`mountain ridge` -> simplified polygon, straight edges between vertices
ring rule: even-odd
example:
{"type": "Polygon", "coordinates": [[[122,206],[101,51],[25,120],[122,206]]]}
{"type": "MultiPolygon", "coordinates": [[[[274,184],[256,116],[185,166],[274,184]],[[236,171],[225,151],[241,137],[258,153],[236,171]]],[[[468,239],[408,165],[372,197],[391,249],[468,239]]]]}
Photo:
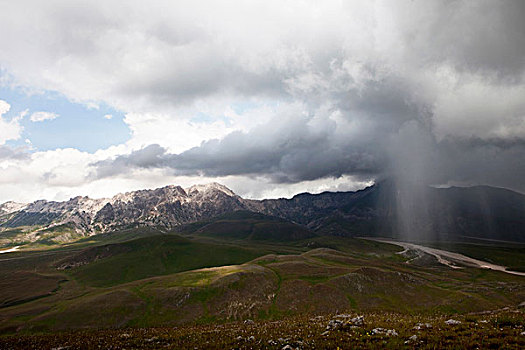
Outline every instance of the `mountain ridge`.
{"type": "Polygon", "coordinates": [[[419,239],[428,238],[430,233],[437,234],[441,237],[465,235],[473,235],[479,238],[493,238],[525,241],[525,196],[511,190],[485,186],[437,188],[425,186],[424,193],[425,203],[408,203],[408,208],[415,213],[409,222],[404,221],[400,207],[399,191],[392,182],[384,181],[357,191],[343,192],[325,192],[317,194],[302,193],[289,198],[255,200],[242,198],[227,187],[218,183],[191,186],[185,189],[175,184],[149,190],[140,190],[117,194],[110,198],[94,199],[78,196],[62,202],[40,200],[27,204],[8,202],[0,205],[0,244],[10,243],[1,233],[18,228],[36,232],[34,239],[38,240],[38,236],[45,236],[50,229],[55,235],[59,227],[66,227],[77,236],[89,236],[122,228],[148,226],[168,230],[190,223],[237,211],[250,211],[277,217],[302,225],[319,234],[344,236],[371,235],[396,236],[404,229],[417,232],[419,239]],[[419,213],[421,207],[425,209],[424,214],[419,213]]]}

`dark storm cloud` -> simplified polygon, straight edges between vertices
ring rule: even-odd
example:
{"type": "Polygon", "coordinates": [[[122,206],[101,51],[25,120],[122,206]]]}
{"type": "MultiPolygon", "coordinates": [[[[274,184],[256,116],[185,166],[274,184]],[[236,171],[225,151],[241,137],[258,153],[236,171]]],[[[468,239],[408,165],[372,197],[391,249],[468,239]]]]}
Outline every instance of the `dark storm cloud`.
{"type": "Polygon", "coordinates": [[[461,139],[447,138],[439,143],[438,148],[440,155],[440,168],[448,171],[439,173],[441,182],[454,181],[461,184],[484,184],[509,188],[525,193],[525,181],[523,181],[525,173],[525,139],[491,139],[485,140],[478,138],[461,139]]]}
{"type": "Polygon", "coordinates": [[[344,174],[367,175],[372,175],[379,170],[379,161],[372,148],[368,149],[365,145],[357,145],[353,147],[349,144],[334,142],[331,134],[315,135],[299,128],[292,130],[280,130],[279,135],[272,135],[271,131],[245,134],[241,133],[231,134],[221,140],[213,140],[205,143],[201,146],[171,157],[168,165],[182,174],[188,175],[198,173],[210,176],[241,175],[266,175],[270,177],[276,182],[297,182],[327,177],[338,177],[344,174]]]}
{"type": "Polygon", "coordinates": [[[97,167],[96,176],[99,178],[109,177],[126,172],[132,168],[152,168],[165,166],[166,150],[157,144],[153,144],[131,153],[132,154],[119,156],[112,160],[99,161],[93,165],[97,167]]]}
{"type": "Polygon", "coordinates": [[[155,167],[169,169],[178,175],[197,175],[214,176],[237,175],[266,175],[276,182],[297,182],[350,174],[365,178],[378,178],[388,176],[397,176],[411,182],[420,181],[424,184],[486,184],[511,188],[525,193],[523,178],[525,171],[525,140],[490,139],[449,137],[439,142],[425,136],[426,132],[411,127],[400,136],[401,146],[390,139],[386,140],[377,139],[367,143],[352,144],[351,140],[338,140],[334,133],[315,135],[305,130],[305,126],[293,124],[285,132],[281,127],[278,133],[258,129],[255,133],[233,133],[221,140],[212,140],[180,154],[171,154],[158,145],[152,145],[128,155],[119,156],[115,160],[96,163],[96,177],[107,177],[136,168],[146,168],[155,167]],[[389,157],[390,152],[396,152],[396,157],[389,157]]]}
{"type": "Polygon", "coordinates": [[[171,154],[158,145],[152,145],[128,155],[120,156],[113,160],[95,163],[96,177],[106,177],[134,168],[156,167],[169,168],[177,175],[199,175],[214,176],[237,175],[266,175],[276,182],[297,182],[327,177],[338,177],[348,173],[368,176],[376,174],[380,169],[380,155],[374,154],[374,145],[357,144],[353,145],[351,140],[340,139],[335,129],[329,127],[322,131],[316,130],[308,125],[310,118],[291,119],[277,127],[272,122],[249,133],[235,132],[220,140],[212,140],[205,142],[200,146],[178,154],[171,154]]]}

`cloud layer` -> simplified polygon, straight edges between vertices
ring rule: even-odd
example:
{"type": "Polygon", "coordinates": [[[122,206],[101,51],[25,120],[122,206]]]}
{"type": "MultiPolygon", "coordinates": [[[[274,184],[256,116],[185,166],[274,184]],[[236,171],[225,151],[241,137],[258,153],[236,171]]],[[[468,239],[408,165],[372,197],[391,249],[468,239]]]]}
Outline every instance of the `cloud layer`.
{"type": "MultiPolygon", "coordinates": [[[[525,59],[525,4],[521,1],[334,1],[273,1],[163,2],[146,3],[137,1],[73,3],[65,1],[9,2],[0,16],[1,46],[0,65],[9,75],[11,84],[38,89],[59,91],[73,100],[88,104],[106,103],[125,112],[132,137],[128,143],[83,156],[86,163],[76,170],[72,182],[59,175],[69,161],[64,157],[63,168],[46,166],[37,179],[48,187],[73,188],[95,186],[96,182],[127,181],[134,176],[147,184],[190,179],[196,177],[230,179],[260,187],[250,193],[262,194],[261,187],[279,185],[284,190],[302,183],[318,183],[320,189],[345,178],[349,188],[383,176],[396,176],[434,184],[487,184],[506,187],[525,192],[525,59]]],[[[31,154],[31,164],[16,160],[19,169],[33,167],[37,154],[31,154]]],[[[0,130],[0,144],[17,136],[15,129],[4,136],[0,130]]],[[[53,156],[68,157],[56,150],[53,156]]]]}

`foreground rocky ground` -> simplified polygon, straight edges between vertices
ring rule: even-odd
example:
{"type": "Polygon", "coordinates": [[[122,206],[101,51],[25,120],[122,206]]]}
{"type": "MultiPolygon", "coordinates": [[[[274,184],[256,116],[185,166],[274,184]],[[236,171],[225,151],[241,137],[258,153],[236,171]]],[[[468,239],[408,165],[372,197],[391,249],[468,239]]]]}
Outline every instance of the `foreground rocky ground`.
{"type": "Polygon", "coordinates": [[[420,348],[425,349],[481,349],[490,348],[521,349],[525,348],[525,312],[521,309],[504,309],[498,311],[470,314],[459,316],[438,315],[434,316],[411,316],[392,313],[327,315],[311,317],[296,317],[275,321],[250,321],[213,325],[201,325],[170,328],[136,328],[80,331],[31,335],[10,335],[0,337],[0,349],[184,349],[328,349],[420,348]]]}

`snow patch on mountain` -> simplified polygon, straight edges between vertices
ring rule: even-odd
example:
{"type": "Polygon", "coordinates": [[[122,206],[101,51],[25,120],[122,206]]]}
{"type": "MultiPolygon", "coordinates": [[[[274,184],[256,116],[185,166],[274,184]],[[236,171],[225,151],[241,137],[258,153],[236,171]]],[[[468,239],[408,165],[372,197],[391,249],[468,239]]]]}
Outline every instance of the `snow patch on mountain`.
{"type": "Polygon", "coordinates": [[[28,203],[19,203],[11,201],[2,204],[0,204],[0,215],[7,214],[8,214],[22,210],[27,207],[28,203]]]}

